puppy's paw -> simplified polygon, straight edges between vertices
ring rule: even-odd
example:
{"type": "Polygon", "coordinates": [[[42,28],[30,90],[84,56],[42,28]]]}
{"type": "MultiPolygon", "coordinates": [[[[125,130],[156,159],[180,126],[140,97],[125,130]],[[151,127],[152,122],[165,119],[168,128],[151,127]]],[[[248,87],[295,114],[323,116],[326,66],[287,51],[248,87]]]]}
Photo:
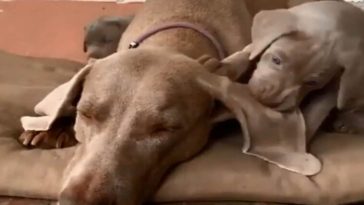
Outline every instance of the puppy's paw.
{"type": "Polygon", "coordinates": [[[349,134],[360,134],[360,135],[364,134],[364,111],[359,110],[361,111],[356,110],[358,111],[339,111],[334,117],[331,127],[334,132],[349,134]]]}
{"type": "Polygon", "coordinates": [[[25,131],[20,135],[19,140],[21,144],[27,147],[33,148],[33,147],[46,149],[59,148],[69,147],[78,144],[74,134],[73,127],[70,123],[65,123],[64,120],[56,123],[52,126],[52,128],[47,131],[25,131]]]}
{"type": "Polygon", "coordinates": [[[332,129],[334,132],[346,134],[356,134],[357,132],[356,130],[351,127],[351,126],[340,120],[338,120],[334,122],[332,126],[332,129]]]}

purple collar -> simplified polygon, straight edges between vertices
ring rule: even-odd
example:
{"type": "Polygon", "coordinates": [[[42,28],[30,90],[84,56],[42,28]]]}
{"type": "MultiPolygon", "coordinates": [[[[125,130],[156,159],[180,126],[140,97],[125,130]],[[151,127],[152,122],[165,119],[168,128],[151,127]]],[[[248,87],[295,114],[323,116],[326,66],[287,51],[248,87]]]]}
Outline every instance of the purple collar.
{"type": "Polygon", "coordinates": [[[218,52],[219,57],[221,60],[225,58],[226,57],[226,53],[223,47],[217,39],[208,31],[201,26],[200,25],[184,22],[170,22],[172,23],[168,23],[157,26],[148,31],[142,35],[134,41],[129,44],[129,49],[133,49],[138,47],[142,42],[151,36],[161,31],[176,28],[186,28],[194,30],[198,32],[207,38],[214,46],[218,52]]]}

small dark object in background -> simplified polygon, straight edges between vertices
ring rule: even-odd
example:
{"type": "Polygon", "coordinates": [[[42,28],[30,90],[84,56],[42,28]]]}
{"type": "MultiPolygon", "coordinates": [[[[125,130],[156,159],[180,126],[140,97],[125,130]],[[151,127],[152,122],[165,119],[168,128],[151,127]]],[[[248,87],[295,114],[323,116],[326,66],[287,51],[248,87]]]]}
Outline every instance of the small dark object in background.
{"type": "Polygon", "coordinates": [[[103,16],[93,21],[86,26],[85,27],[85,33],[84,40],[83,49],[87,54],[88,58],[94,58],[96,59],[103,58],[111,54],[116,52],[120,39],[122,35],[126,29],[133,18],[133,16],[123,17],[103,16]]]}

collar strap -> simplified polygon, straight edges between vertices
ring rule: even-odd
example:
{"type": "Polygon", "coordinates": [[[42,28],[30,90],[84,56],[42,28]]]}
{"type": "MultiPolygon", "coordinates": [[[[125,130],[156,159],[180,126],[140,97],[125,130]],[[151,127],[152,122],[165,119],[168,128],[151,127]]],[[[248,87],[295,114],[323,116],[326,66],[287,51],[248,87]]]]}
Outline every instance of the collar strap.
{"type": "Polygon", "coordinates": [[[157,26],[151,29],[129,44],[129,49],[133,49],[138,47],[143,41],[155,34],[162,31],[175,28],[186,28],[194,30],[198,32],[204,36],[213,44],[217,51],[220,59],[222,60],[226,57],[226,53],[223,47],[217,39],[208,31],[202,27],[202,26],[190,23],[184,22],[171,22],[173,23],[168,23],[157,26]]]}

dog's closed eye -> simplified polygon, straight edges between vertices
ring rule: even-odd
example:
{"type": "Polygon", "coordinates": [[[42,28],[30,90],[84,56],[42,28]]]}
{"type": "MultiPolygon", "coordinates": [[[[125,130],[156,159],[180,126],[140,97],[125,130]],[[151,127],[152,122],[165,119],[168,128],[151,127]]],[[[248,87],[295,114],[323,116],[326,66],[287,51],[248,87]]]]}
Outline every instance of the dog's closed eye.
{"type": "Polygon", "coordinates": [[[160,122],[158,123],[154,123],[151,127],[151,134],[156,135],[158,135],[166,133],[170,133],[177,132],[181,130],[182,130],[183,126],[180,124],[164,122],[160,122]]]}
{"type": "Polygon", "coordinates": [[[93,117],[91,113],[92,112],[85,111],[83,110],[79,110],[78,108],[77,113],[78,115],[85,118],[90,119],[94,118],[93,117]]]}
{"type": "Polygon", "coordinates": [[[157,125],[153,126],[151,134],[156,135],[158,135],[166,133],[174,132],[177,129],[170,127],[166,126],[162,124],[157,125]]]}

